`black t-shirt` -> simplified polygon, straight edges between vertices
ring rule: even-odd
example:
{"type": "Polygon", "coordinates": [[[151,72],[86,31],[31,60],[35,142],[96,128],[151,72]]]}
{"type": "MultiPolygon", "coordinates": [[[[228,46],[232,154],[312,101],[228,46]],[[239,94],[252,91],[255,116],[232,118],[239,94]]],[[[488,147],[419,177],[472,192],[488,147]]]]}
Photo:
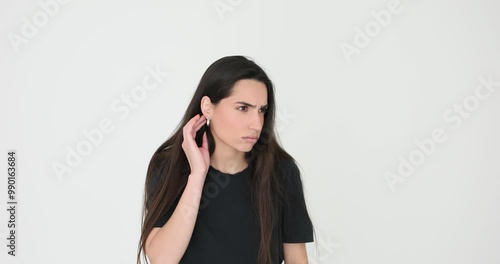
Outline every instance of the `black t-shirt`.
{"type": "MultiPolygon", "coordinates": [[[[210,166],[205,181],[196,222],[189,244],[179,264],[203,263],[232,264],[256,264],[260,240],[260,226],[255,212],[252,208],[249,185],[251,179],[250,166],[235,174],[223,173],[210,166]]],[[[305,204],[299,169],[294,162],[288,160],[285,164],[285,177],[289,177],[286,185],[290,198],[291,205],[282,207],[281,223],[282,236],[274,236],[275,242],[280,245],[279,250],[274,249],[273,264],[282,263],[283,259],[283,252],[282,243],[300,243],[313,242],[313,229],[306,207],[297,206],[297,202],[305,204]]],[[[171,207],[162,216],[154,227],[162,227],[171,216],[182,194],[182,191],[171,207]]]]}

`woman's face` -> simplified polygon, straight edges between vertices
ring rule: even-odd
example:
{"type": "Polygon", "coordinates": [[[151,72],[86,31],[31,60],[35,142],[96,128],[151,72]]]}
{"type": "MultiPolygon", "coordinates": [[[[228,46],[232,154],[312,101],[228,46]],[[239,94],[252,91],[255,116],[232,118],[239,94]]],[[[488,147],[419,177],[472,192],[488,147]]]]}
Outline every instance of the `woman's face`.
{"type": "Polygon", "coordinates": [[[264,115],[267,108],[267,89],[264,83],[251,79],[244,79],[236,82],[233,88],[232,94],[228,97],[223,99],[216,105],[212,105],[212,111],[209,116],[211,120],[209,125],[215,141],[217,151],[222,151],[230,153],[235,151],[244,152],[250,151],[260,135],[264,122],[264,115]],[[248,139],[245,137],[254,137],[256,140],[248,139]]]}

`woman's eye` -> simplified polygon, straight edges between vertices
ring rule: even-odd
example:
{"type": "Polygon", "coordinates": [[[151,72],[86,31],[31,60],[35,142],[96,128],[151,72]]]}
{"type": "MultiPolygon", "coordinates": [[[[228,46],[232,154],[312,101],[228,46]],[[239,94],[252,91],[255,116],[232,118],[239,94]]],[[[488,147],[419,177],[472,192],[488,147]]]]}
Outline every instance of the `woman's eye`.
{"type": "MultiPolygon", "coordinates": [[[[248,108],[247,106],[241,106],[237,108],[240,110],[244,110],[246,112],[248,108]]],[[[267,108],[263,109],[260,109],[261,114],[262,113],[266,113],[267,112],[267,108]]]]}

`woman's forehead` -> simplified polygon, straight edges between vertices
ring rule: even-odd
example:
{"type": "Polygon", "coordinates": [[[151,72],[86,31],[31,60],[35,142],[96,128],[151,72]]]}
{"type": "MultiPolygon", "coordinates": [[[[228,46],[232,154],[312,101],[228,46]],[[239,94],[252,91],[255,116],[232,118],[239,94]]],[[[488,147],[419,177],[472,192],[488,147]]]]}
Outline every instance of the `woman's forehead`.
{"type": "Polygon", "coordinates": [[[241,102],[245,102],[249,104],[258,106],[267,104],[267,88],[264,83],[254,80],[248,80],[244,79],[236,82],[233,88],[231,95],[227,99],[232,103],[241,102]]]}

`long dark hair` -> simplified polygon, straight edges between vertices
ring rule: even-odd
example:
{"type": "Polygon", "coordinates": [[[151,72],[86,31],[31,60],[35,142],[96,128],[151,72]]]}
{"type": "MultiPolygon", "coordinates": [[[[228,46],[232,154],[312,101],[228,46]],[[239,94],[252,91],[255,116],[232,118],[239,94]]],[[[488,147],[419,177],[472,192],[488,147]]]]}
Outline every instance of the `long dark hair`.
{"type": "MultiPolygon", "coordinates": [[[[145,245],[147,237],[163,213],[168,209],[175,199],[185,188],[190,171],[190,167],[181,145],[183,141],[183,128],[190,119],[198,114],[202,114],[200,103],[203,96],[208,96],[213,104],[218,104],[220,100],[230,96],[234,85],[238,81],[244,79],[252,79],[264,83],[267,88],[268,109],[265,114],[263,127],[259,138],[251,150],[244,155],[252,169],[251,198],[259,219],[261,239],[257,263],[262,264],[268,264],[272,263],[273,250],[278,250],[282,254],[282,245],[272,244],[274,236],[281,236],[280,227],[280,217],[283,204],[288,204],[289,200],[284,189],[284,178],[278,175],[284,175],[282,162],[286,160],[295,162],[292,156],[285,151],[277,141],[274,130],[276,109],[275,104],[274,87],[264,70],[252,60],[242,56],[228,56],[219,59],[210,65],[202,77],[182,120],[178,125],[174,132],[153,154],[147,171],[143,204],[141,233],[136,263],[140,264],[141,251],[145,253],[145,245]],[[148,188],[155,172],[162,176],[155,184],[154,191],[148,188]]],[[[215,142],[210,130],[205,124],[197,133],[195,139],[196,143],[201,146],[203,134],[206,130],[210,155],[212,155],[215,148],[215,142]]],[[[300,205],[305,208],[306,204],[300,205]]],[[[144,259],[148,262],[145,255],[144,259]]]]}

